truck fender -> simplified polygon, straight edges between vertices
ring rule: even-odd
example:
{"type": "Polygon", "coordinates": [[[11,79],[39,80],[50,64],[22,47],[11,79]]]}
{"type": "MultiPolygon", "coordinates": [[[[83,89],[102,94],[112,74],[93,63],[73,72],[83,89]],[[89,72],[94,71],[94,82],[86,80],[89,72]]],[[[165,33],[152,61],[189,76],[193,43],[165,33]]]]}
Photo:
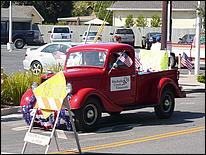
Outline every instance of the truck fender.
{"type": "Polygon", "coordinates": [[[177,86],[174,81],[169,78],[163,78],[159,81],[158,88],[158,104],[160,101],[161,95],[164,88],[168,86],[169,87],[173,90],[175,94],[174,93],[174,97],[181,97],[181,92],[179,88],[177,86]]]}
{"type": "Polygon", "coordinates": [[[107,111],[111,112],[122,111],[123,109],[123,108],[118,106],[113,103],[107,98],[106,98],[104,94],[103,94],[99,91],[93,88],[84,88],[80,90],[75,94],[71,97],[70,101],[70,105],[72,110],[77,109],[79,109],[84,103],[88,97],[93,96],[98,97],[100,100],[102,104],[104,110],[105,109],[107,111]]]}

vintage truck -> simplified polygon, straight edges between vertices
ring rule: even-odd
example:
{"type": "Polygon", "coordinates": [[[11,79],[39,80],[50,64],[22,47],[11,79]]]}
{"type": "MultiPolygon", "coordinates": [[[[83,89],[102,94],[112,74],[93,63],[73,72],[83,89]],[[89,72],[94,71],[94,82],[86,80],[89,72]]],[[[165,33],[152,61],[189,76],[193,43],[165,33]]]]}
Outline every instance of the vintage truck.
{"type": "MultiPolygon", "coordinates": [[[[179,72],[177,69],[149,72],[138,71],[135,67],[135,52],[133,47],[129,45],[120,43],[100,43],[96,44],[89,44],[76,46],[69,49],[65,63],[63,72],[70,89],[69,93],[70,97],[69,103],[75,119],[75,123],[77,130],[90,131],[96,130],[98,128],[98,124],[103,112],[108,113],[111,115],[119,115],[122,111],[148,107],[154,107],[155,114],[160,118],[169,118],[173,113],[175,105],[175,98],[185,97],[185,93],[181,89],[178,83],[179,76],[179,72]],[[122,55],[126,56],[124,60],[122,55]]],[[[54,75],[54,73],[49,73],[41,76],[41,82],[43,82],[54,75]]]]}

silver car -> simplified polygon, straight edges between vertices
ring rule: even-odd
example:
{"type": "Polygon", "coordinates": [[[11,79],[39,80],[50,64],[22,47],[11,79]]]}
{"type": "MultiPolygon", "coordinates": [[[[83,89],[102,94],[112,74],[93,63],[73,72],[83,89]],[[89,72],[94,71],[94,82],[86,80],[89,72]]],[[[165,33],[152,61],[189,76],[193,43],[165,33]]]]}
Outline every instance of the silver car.
{"type": "Polygon", "coordinates": [[[133,46],[134,46],[135,40],[135,36],[133,30],[130,28],[116,28],[113,33],[110,33],[111,36],[112,34],[112,41],[114,42],[119,42],[129,44],[133,46]],[[118,37],[118,41],[117,40],[118,37]]]}

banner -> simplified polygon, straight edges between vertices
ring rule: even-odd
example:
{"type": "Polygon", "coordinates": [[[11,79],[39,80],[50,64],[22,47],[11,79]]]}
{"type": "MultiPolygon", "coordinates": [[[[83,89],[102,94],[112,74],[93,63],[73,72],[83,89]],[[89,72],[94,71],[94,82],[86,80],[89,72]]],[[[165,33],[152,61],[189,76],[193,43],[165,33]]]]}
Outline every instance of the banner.
{"type": "Polygon", "coordinates": [[[168,65],[169,61],[168,52],[165,50],[144,50],[140,49],[139,56],[140,61],[142,65],[142,70],[147,71],[147,69],[153,70],[157,71],[166,70],[168,69],[168,65]]]}
{"type": "Polygon", "coordinates": [[[61,71],[47,80],[41,84],[33,91],[35,96],[37,100],[36,104],[34,108],[40,108],[42,112],[44,117],[47,118],[51,113],[51,112],[55,110],[60,111],[62,106],[63,101],[66,96],[66,81],[63,72],[61,71]]]}

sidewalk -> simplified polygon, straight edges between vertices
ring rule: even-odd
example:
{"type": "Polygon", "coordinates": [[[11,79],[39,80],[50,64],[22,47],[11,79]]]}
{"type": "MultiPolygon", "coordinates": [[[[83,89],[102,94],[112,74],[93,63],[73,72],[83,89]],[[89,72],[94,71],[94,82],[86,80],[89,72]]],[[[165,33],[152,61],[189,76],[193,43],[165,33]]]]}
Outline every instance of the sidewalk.
{"type": "Polygon", "coordinates": [[[205,84],[203,83],[198,82],[197,80],[197,76],[195,75],[186,75],[180,74],[179,80],[179,84],[184,88],[182,89],[186,91],[188,90],[201,89],[205,89],[205,84]]]}
{"type": "MultiPolygon", "coordinates": [[[[199,90],[203,90],[200,92],[206,92],[204,91],[205,87],[205,84],[203,83],[198,82],[196,76],[194,75],[186,75],[180,74],[179,84],[183,87],[183,91],[186,91],[186,93],[190,91],[199,90]]],[[[5,108],[1,109],[1,116],[6,115],[17,113],[20,113],[21,109],[21,107],[19,106],[13,106],[15,107],[11,106],[13,107],[5,108]]]]}

